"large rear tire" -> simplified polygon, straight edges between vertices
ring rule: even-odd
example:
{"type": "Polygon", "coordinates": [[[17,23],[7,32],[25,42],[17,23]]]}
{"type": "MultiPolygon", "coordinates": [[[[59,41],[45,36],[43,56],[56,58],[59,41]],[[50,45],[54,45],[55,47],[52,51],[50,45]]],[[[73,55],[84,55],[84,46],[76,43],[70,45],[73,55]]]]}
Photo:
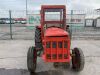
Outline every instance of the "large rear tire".
{"type": "Polygon", "coordinates": [[[36,27],[35,34],[35,44],[36,48],[38,51],[37,50],[37,55],[40,56],[41,52],[42,48],[43,49],[41,36],[41,30],[40,29],[36,27]]]}
{"type": "Polygon", "coordinates": [[[36,69],[37,61],[37,52],[35,48],[36,47],[30,47],[27,54],[27,66],[30,73],[34,73],[36,69]]]}
{"type": "Polygon", "coordinates": [[[75,71],[82,71],[84,67],[85,62],[84,57],[83,51],[79,48],[74,48],[72,51],[72,69],[75,71]]]}
{"type": "Polygon", "coordinates": [[[35,34],[35,41],[37,42],[41,42],[42,41],[41,38],[41,30],[37,28],[36,27],[35,34]]]}

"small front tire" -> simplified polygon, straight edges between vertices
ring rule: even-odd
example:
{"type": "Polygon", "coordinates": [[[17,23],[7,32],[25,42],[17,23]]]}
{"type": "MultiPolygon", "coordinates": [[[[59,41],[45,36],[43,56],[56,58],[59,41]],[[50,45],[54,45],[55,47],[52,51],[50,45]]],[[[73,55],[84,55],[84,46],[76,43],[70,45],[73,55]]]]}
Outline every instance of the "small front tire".
{"type": "Polygon", "coordinates": [[[37,61],[37,52],[35,48],[36,47],[30,47],[27,54],[27,66],[30,73],[34,73],[36,69],[37,61]]]}
{"type": "Polygon", "coordinates": [[[72,69],[75,71],[82,71],[84,67],[85,62],[84,57],[83,51],[79,48],[74,48],[72,51],[72,69]]]}

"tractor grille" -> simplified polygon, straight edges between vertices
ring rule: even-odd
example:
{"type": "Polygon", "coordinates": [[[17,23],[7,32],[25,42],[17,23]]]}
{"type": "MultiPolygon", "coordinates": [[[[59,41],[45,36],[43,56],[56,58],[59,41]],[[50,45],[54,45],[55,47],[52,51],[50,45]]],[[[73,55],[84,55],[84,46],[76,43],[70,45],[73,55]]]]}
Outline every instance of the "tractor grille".
{"type": "Polygon", "coordinates": [[[68,51],[67,53],[68,49],[67,51],[68,47],[68,42],[66,41],[47,41],[46,44],[46,52],[45,50],[46,54],[46,59],[49,60],[57,60],[68,59],[68,53],[67,55],[68,51]]]}
{"type": "Polygon", "coordinates": [[[68,47],[68,44],[67,41],[61,42],[60,40],[59,42],[53,41],[53,42],[50,42],[50,41],[46,42],[46,48],[51,48],[52,47],[52,48],[57,48],[58,47],[58,48],[67,48],[68,47]],[[59,43],[57,44],[57,43],[59,43]],[[64,43],[64,44],[63,44],[64,43]],[[57,46],[58,45],[58,46],[57,46]]]}
{"type": "MultiPolygon", "coordinates": [[[[57,54],[54,54],[50,55],[52,54],[48,54],[46,55],[47,59],[52,59],[50,58],[54,59],[57,59],[57,54]]],[[[63,58],[63,54],[58,54],[58,59],[62,59],[63,58]]],[[[68,55],[66,54],[64,54],[64,59],[67,59],[68,55]]]]}

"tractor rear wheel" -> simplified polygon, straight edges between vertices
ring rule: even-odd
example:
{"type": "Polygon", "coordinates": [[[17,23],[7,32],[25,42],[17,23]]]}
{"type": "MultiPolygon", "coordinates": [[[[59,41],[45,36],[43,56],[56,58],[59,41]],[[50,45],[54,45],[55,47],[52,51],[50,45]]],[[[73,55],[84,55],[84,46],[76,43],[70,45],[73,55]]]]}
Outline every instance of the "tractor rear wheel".
{"type": "Polygon", "coordinates": [[[34,73],[36,69],[37,61],[37,52],[35,48],[36,47],[30,47],[27,54],[27,66],[30,73],[34,73]]]}
{"type": "Polygon", "coordinates": [[[41,42],[41,30],[37,28],[36,27],[35,34],[35,41],[37,42],[41,42]]]}
{"type": "Polygon", "coordinates": [[[37,50],[38,48],[37,55],[40,56],[41,52],[42,48],[43,49],[42,45],[41,34],[41,30],[36,27],[35,34],[35,45],[37,50]]]}
{"type": "Polygon", "coordinates": [[[83,51],[79,48],[74,48],[72,51],[72,69],[75,71],[82,71],[84,67],[85,62],[84,61],[84,56],[83,51]]]}

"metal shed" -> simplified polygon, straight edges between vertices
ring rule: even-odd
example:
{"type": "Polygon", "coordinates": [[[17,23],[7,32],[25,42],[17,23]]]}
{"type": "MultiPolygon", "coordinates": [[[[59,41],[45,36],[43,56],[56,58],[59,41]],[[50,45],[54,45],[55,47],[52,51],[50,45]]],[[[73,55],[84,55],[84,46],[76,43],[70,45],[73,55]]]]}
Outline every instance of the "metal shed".
{"type": "Polygon", "coordinates": [[[70,15],[72,14],[67,14],[67,18],[66,21],[67,25],[78,26],[80,26],[84,27],[85,21],[85,14],[76,14],[70,15]]]}
{"type": "Polygon", "coordinates": [[[85,26],[88,27],[95,27],[95,21],[98,16],[94,15],[96,16],[92,15],[90,16],[86,16],[85,19],[85,26]]]}
{"type": "Polygon", "coordinates": [[[96,18],[94,24],[95,22],[95,27],[100,27],[100,16],[96,18]]]}

